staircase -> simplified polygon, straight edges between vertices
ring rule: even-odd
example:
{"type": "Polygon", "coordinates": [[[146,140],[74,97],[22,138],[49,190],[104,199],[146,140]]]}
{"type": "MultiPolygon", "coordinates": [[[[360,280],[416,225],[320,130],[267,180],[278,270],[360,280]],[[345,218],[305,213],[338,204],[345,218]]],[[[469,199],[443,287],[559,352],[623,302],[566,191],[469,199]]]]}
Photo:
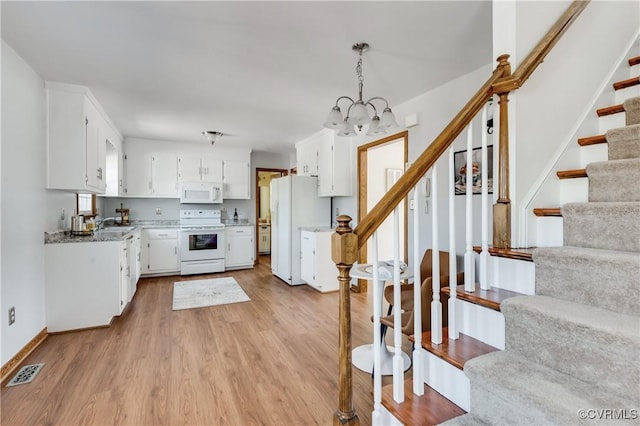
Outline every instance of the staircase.
{"type": "MultiPolygon", "coordinates": [[[[585,179],[588,183],[587,201],[567,203],[561,207],[535,208],[534,215],[562,220],[563,247],[543,247],[533,250],[492,250],[491,255],[496,270],[511,272],[497,274],[493,278],[500,288],[468,293],[460,285],[457,296],[462,325],[459,340],[444,339],[440,345],[431,344],[429,333],[424,333],[422,346],[426,362],[425,387],[435,389],[443,400],[449,399],[469,413],[458,417],[450,410],[446,425],[499,424],[640,424],[640,95],[640,80],[636,77],[613,84],[613,89],[632,96],[620,104],[597,110],[601,117],[624,117],[624,126],[610,129],[605,134],[578,139],[581,148],[606,144],[608,160],[589,163],[584,169],[557,171],[558,179],[585,179]],[[524,286],[510,287],[509,280],[515,276],[524,286]]],[[[435,424],[433,413],[421,418],[417,413],[418,397],[402,404],[395,404],[386,391],[382,403],[393,416],[389,424],[435,424]],[[404,404],[410,407],[411,416],[405,415],[404,404]]],[[[635,73],[640,63],[640,56],[628,61],[635,73]]]]}

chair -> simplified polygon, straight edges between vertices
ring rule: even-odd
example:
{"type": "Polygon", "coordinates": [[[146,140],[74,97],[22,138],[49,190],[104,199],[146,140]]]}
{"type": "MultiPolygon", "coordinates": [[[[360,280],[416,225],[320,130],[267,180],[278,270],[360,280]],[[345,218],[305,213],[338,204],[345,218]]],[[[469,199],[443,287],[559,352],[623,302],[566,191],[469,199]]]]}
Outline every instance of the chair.
{"type": "MultiPolygon", "coordinates": [[[[421,289],[422,327],[423,332],[431,330],[431,303],[433,298],[432,281],[432,249],[427,249],[420,264],[421,280],[422,278],[421,289]]],[[[401,291],[402,325],[401,329],[403,334],[408,335],[414,335],[414,284],[401,284],[401,291]]],[[[442,323],[445,327],[448,322],[448,295],[441,290],[449,285],[449,252],[439,251],[440,279],[442,310],[442,323]]],[[[386,327],[394,327],[394,319],[392,313],[394,298],[394,285],[389,285],[384,290],[384,295],[385,299],[389,304],[389,309],[386,317],[381,318],[382,332],[383,339],[386,332],[386,327]]],[[[456,280],[458,285],[464,284],[464,273],[461,272],[456,275],[456,280]]]]}

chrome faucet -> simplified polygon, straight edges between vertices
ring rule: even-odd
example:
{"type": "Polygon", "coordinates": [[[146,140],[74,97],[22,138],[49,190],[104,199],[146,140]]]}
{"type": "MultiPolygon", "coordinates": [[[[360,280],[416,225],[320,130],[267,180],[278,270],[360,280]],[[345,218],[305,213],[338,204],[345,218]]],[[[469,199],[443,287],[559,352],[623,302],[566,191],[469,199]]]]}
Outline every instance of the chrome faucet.
{"type": "Polygon", "coordinates": [[[98,219],[95,221],[96,225],[96,227],[98,230],[104,228],[104,222],[111,220],[115,223],[115,217],[105,217],[107,218],[102,218],[98,219]]]}

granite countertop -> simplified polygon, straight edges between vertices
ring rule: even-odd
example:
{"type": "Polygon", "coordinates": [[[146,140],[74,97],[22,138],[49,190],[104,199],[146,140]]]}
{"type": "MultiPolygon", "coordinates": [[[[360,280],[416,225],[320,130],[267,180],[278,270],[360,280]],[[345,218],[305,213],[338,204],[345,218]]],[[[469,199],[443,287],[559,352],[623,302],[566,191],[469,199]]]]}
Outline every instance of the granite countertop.
{"type": "Polygon", "coordinates": [[[120,241],[126,239],[137,231],[147,228],[177,228],[180,226],[178,220],[149,220],[147,221],[131,221],[130,226],[107,226],[103,229],[94,231],[92,234],[84,236],[74,236],[62,231],[54,232],[45,232],[44,244],[65,243],[99,242],[120,241]]]}
{"type": "Polygon", "coordinates": [[[222,221],[225,226],[253,226],[253,223],[249,223],[248,221],[242,221],[235,222],[232,220],[224,220],[222,221]]]}

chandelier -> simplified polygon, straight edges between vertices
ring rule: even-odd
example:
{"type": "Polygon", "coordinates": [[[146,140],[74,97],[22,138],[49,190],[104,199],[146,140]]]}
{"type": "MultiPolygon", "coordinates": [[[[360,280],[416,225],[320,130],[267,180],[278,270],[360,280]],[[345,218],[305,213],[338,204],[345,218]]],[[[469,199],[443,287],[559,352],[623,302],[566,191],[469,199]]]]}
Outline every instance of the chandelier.
{"type": "Polygon", "coordinates": [[[366,101],[362,101],[364,78],[362,72],[362,54],[370,48],[368,43],[363,42],[352,45],[352,50],[359,52],[359,58],[356,67],[356,73],[358,80],[358,100],[354,100],[348,96],[340,96],[336,101],[335,105],[331,110],[323,127],[334,129],[339,129],[338,136],[352,136],[356,135],[355,126],[360,131],[365,124],[370,124],[366,134],[370,136],[386,134],[387,129],[398,126],[394,115],[388,104],[387,100],[381,97],[373,97],[366,101]],[[345,99],[351,102],[347,110],[346,117],[343,117],[339,104],[340,101],[345,99]],[[384,102],[384,108],[380,117],[378,114],[378,109],[374,106],[373,101],[377,101],[384,102]],[[368,106],[373,110],[373,117],[369,116],[368,106]]]}

